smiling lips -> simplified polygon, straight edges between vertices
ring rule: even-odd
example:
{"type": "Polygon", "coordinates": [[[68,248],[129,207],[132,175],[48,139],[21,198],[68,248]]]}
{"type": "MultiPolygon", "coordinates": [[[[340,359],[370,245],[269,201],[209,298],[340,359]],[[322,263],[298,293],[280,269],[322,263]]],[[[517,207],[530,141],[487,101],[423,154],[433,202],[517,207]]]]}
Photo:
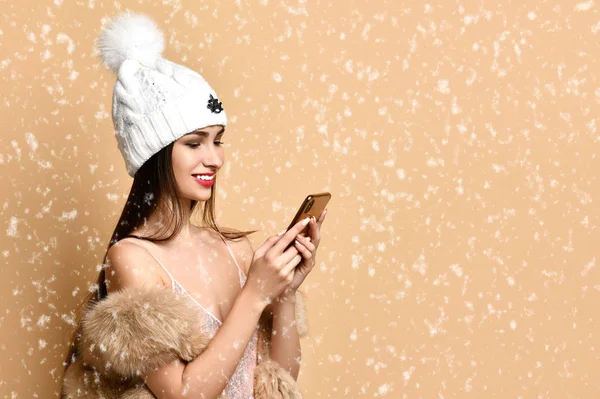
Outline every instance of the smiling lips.
{"type": "Polygon", "coordinates": [[[201,174],[197,174],[193,175],[193,176],[198,183],[205,187],[211,187],[214,183],[214,179],[215,173],[205,173],[201,174]]]}

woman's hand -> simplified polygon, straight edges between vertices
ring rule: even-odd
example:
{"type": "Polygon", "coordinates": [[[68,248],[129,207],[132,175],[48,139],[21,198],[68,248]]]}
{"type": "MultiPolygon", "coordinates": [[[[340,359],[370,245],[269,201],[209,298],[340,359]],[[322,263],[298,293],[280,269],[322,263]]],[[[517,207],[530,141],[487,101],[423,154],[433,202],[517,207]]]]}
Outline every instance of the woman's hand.
{"type": "Polygon", "coordinates": [[[284,301],[289,298],[294,298],[297,290],[314,267],[315,263],[316,251],[319,245],[321,237],[320,231],[322,224],[326,217],[327,209],[325,209],[318,219],[312,218],[309,223],[309,235],[306,237],[300,235],[296,236],[295,247],[303,258],[294,270],[294,275],[292,281],[286,288],[277,298],[280,301],[284,301]]]}
{"type": "Polygon", "coordinates": [[[302,257],[299,252],[295,247],[290,245],[297,235],[311,222],[306,218],[296,224],[281,236],[278,235],[270,237],[254,252],[253,261],[249,268],[247,281],[244,286],[244,290],[248,290],[258,299],[261,304],[268,305],[272,298],[276,298],[280,296],[294,280],[294,271],[298,264],[302,261],[302,257]]]}

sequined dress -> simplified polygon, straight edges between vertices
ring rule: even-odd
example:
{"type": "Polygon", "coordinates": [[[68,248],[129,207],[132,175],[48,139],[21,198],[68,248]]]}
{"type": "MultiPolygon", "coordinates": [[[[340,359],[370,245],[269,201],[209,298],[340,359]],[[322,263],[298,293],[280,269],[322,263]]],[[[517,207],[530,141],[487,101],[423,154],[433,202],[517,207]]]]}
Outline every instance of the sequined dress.
{"type": "MultiPolygon", "coordinates": [[[[258,327],[257,326],[245,350],[239,363],[227,384],[223,392],[223,397],[229,399],[254,399],[253,386],[254,370],[256,365],[257,355],[258,327]]],[[[178,281],[176,281],[169,271],[152,253],[151,255],[170,277],[172,284],[172,289],[188,296],[199,308],[199,310],[207,315],[206,322],[203,328],[213,337],[221,326],[222,322],[192,297],[178,281]]],[[[246,276],[237,262],[231,248],[225,239],[223,240],[238,270],[238,274],[240,281],[240,287],[243,287],[246,281],[246,276]]]]}

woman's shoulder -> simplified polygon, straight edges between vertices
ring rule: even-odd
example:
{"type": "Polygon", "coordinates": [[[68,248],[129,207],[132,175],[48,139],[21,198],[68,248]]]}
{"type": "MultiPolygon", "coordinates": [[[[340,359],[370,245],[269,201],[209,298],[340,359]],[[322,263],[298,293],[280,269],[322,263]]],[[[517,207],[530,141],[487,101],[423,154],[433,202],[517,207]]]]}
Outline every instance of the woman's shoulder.
{"type": "MultiPolygon", "coordinates": [[[[247,235],[242,235],[236,238],[231,238],[239,235],[239,230],[231,228],[224,227],[220,230],[225,234],[220,235],[226,240],[238,262],[243,269],[244,273],[247,274],[252,260],[254,251],[252,243],[247,235]]],[[[213,235],[218,238],[219,232],[210,229],[206,229],[213,235]]]]}
{"type": "Polygon", "coordinates": [[[165,285],[156,266],[156,261],[145,247],[139,243],[135,242],[136,238],[127,238],[119,241],[111,246],[107,253],[107,263],[106,278],[109,291],[117,290],[128,287],[140,287],[150,285],[165,285]]]}
{"type": "Polygon", "coordinates": [[[251,243],[249,239],[245,236],[238,240],[229,242],[235,256],[244,272],[244,274],[248,275],[248,272],[253,259],[253,248],[251,243]]]}

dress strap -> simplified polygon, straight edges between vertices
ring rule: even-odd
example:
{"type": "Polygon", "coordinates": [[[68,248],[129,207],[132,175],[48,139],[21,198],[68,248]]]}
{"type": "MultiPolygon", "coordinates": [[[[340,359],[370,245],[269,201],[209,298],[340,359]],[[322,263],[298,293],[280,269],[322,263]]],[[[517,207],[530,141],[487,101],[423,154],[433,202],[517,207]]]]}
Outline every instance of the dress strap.
{"type": "Polygon", "coordinates": [[[233,260],[239,272],[240,281],[241,285],[243,285],[247,277],[246,275],[239,265],[231,248],[229,244],[225,238],[220,234],[219,235],[219,236],[225,244],[229,253],[230,253],[231,257],[233,260]]]}
{"type": "MultiPolygon", "coordinates": [[[[182,284],[178,282],[160,260],[149,251],[147,250],[151,257],[155,259],[156,262],[160,265],[170,278],[172,285],[172,289],[181,292],[187,296],[202,309],[202,310],[216,321],[218,325],[222,324],[221,320],[217,317],[205,307],[201,304],[185,289],[182,284]]],[[[131,237],[137,238],[144,239],[144,237],[134,236],[136,235],[128,235],[131,237]]],[[[133,244],[143,247],[136,243],[133,244]]]]}
{"type": "MultiPolygon", "coordinates": [[[[240,281],[240,285],[243,286],[247,277],[246,275],[239,265],[234,254],[232,249],[226,239],[220,234],[217,234],[224,243],[226,247],[238,270],[238,274],[240,281]]],[[[176,281],[166,267],[149,251],[147,251],[156,261],[163,269],[168,275],[171,280],[173,287],[176,281]]],[[[147,238],[131,234],[125,237],[131,237],[141,239],[145,239],[147,238]]]]}
{"type": "MultiPolygon", "coordinates": [[[[144,247],[136,243],[133,243],[147,250],[146,251],[162,268],[167,274],[171,281],[171,285],[173,289],[174,287],[176,282],[174,278],[167,268],[166,268],[160,260],[144,247]]],[[[141,239],[145,239],[144,237],[133,235],[129,235],[126,237],[131,237],[141,239]]]]}

